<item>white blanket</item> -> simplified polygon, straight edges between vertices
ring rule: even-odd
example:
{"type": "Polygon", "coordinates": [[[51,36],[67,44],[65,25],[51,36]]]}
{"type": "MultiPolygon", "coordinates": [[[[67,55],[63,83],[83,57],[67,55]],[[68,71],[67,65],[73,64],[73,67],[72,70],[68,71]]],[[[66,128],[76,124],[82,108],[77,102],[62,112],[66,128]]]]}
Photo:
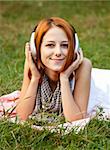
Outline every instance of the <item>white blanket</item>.
{"type": "Polygon", "coordinates": [[[91,79],[91,83],[90,94],[88,106],[88,112],[89,114],[94,111],[95,111],[97,106],[102,107],[106,112],[110,112],[110,70],[103,69],[99,69],[93,68],[92,70],[91,79]]]}

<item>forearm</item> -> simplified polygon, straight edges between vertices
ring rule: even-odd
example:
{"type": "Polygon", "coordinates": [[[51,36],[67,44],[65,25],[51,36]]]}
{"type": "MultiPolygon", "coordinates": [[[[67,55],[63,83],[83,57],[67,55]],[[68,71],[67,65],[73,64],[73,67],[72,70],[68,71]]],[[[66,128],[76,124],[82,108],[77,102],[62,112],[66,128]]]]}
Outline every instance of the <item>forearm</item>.
{"type": "Polygon", "coordinates": [[[61,88],[62,100],[63,112],[66,119],[66,120],[71,122],[72,121],[77,120],[82,118],[82,115],[80,110],[74,99],[73,94],[72,96],[72,92],[70,88],[69,81],[68,79],[61,79],[61,88]]]}
{"type": "Polygon", "coordinates": [[[17,105],[16,109],[17,113],[20,118],[20,119],[25,120],[28,118],[28,117],[33,111],[35,105],[35,101],[37,92],[38,84],[39,81],[37,80],[31,80],[29,85],[26,91],[24,96],[20,97],[20,98],[17,105]]]}
{"type": "Polygon", "coordinates": [[[29,63],[25,60],[24,68],[23,81],[21,91],[20,97],[22,100],[22,96],[23,98],[25,94],[30,83],[30,80],[28,74],[29,68],[27,63],[29,63]]]}

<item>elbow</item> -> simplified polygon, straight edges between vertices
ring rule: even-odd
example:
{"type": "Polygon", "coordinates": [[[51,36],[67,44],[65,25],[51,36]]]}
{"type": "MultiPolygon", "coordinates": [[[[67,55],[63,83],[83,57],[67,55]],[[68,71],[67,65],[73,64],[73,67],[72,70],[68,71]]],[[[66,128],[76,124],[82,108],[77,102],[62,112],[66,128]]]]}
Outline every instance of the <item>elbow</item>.
{"type": "Polygon", "coordinates": [[[74,118],[69,118],[65,119],[68,121],[66,122],[70,122],[77,121],[83,119],[82,117],[72,117],[74,118]]]}
{"type": "Polygon", "coordinates": [[[71,116],[65,116],[66,121],[69,122],[77,121],[85,118],[83,115],[73,115],[71,116]]]}
{"type": "Polygon", "coordinates": [[[22,121],[26,121],[28,119],[29,115],[30,114],[24,113],[24,112],[20,110],[20,112],[16,107],[16,111],[18,118],[22,121]]]}
{"type": "Polygon", "coordinates": [[[28,118],[28,116],[24,115],[20,115],[18,114],[20,120],[22,121],[26,121],[28,118]]]}
{"type": "Polygon", "coordinates": [[[17,115],[21,121],[26,121],[27,120],[29,115],[22,113],[24,114],[17,112],[17,115]]]}

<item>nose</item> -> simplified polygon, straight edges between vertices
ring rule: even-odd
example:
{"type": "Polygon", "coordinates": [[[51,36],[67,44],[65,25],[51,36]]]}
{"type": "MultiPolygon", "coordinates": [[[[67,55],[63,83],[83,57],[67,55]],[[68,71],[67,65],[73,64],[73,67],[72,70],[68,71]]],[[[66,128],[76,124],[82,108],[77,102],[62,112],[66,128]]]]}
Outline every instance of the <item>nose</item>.
{"type": "Polygon", "coordinates": [[[55,54],[57,57],[61,56],[62,52],[60,45],[57,45],[55,49],[55,54]]]}

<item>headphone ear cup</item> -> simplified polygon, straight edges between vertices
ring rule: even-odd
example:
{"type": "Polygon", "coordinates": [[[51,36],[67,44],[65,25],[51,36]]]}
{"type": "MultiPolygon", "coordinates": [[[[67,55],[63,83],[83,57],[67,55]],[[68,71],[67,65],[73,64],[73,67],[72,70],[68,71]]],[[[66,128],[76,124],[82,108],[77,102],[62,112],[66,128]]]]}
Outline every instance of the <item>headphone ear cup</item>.
{"type": "Polygon", "coordinates": [[[32,32],[30,39],[30,47],[32,54],[33,58],[36,58],[37,54],[36,53],[36,48],[34,40],[35,32],[32,32]]]}
{"type": "Polygon", "coordinates": [[[75,33],[75,52],[79,51],[80,49],[79,39],[77,33],[75,33]]]}

